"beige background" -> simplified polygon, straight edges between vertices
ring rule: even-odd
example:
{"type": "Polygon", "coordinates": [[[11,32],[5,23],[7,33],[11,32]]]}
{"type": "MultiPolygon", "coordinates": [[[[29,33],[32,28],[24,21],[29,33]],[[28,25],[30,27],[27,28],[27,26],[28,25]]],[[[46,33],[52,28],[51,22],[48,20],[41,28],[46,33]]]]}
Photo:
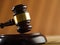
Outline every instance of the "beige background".
{"type": "MultiPolygon", "coordinates": [[[[60,35],[60,0],[0,0],[0,23],[3,22],[9,21],[8,20],[13,18],[13,12],[11,10],[12,7],[14,6],[22,3],[27,5],[28,6],[28,10],[30,13],[31,18],[32,20],[31,19],[32,31],[31,29],[30,33],[34,33],[39,32],[40,34],[40,32],[45,35],[60,35]]],[[[17,27],[15,25],[13,26],[6,27],[2,29],[0,29],[0,34],[18,34],[16,30],[17,27]]]]}

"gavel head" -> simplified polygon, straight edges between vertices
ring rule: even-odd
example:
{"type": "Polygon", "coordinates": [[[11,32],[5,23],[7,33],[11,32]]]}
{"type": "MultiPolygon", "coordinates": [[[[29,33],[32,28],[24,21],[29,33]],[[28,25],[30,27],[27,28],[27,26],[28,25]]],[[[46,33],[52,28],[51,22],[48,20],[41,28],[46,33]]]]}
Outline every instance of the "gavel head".
{"type": "Polygon", "coordinates": [[[18,27],[18,32],[23,33],[30,31],[32,27],[30,24],[31,19],[30,18],[29,12],[27,10],[27,6],[22,4],[18,5],[15,5],[17,6],[13,7],[12,11],[14,12],[14,19],[15,23],[18,27]]]}
{"type": "Polygon", "coordinates": [[[22,4],[18,5],[16,5],[16,6],[12,8],[12,11],[16,14],[24,13],[26,11],[27,7],[26,5],[22,4]]]}

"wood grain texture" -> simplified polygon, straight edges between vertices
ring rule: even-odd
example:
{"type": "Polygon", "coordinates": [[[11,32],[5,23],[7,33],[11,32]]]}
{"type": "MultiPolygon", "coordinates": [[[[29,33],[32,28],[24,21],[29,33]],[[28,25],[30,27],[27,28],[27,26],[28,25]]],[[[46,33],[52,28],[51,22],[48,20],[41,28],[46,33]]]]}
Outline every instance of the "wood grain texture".
{"type": "MultiPolygon", "coordinates": [[[[40,34],[40,32],[45,35],[60,35],[60,0],[0,0],[0,22],[4,22],[9,20],[9,19],[13,18],[13,12],[11,10],[12,7],[14,6],[22,3],[27,5],[28,7],[28,11],[30,12],[31,20],[32,18],[31,22],[32,26],[33,27],[31,32],[34,33],[39,32],[40,34]]],[[[16,34],[17,33],[18,34],[16,30],[17,27],[15,25],[13,26],[5,27],[4,29],[0,29],[0,34],[16,34]]]]}

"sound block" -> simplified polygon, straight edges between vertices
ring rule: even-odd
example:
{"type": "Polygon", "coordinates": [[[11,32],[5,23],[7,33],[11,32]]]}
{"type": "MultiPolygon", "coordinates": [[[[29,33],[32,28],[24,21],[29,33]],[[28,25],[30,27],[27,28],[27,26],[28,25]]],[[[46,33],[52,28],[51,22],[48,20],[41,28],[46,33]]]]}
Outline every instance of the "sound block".
{"type": "Polygon", "coordinates": [[[18,34],[12,35],[14,34],[10,35],[0,35],[0,45],[34,45],[46,43],[47,39],[46,41],[45,35],[44,37],[43,35],[39,33],[35,33],[33,34],[18,34]]]}

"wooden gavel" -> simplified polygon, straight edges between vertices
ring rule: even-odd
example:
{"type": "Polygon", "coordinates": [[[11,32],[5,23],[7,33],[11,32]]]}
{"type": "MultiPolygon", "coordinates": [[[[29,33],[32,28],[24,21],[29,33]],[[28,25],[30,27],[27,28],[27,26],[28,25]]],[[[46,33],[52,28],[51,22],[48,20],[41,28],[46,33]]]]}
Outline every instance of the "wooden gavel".
{"type": "Polygon", "coordinates": [[[10,19],[10,20],[4,23],[0,23],[0,27],[3,28],[7,26],[17,25],[16,26],[18,27],[17,30],[20,34],[12,35],[0,35],[0,45],[35,45],[39,44],[46,43],[46,37],[43,35],[39,33],[29,34],[25,34],[25,33],[30,31],[32,27],[30,23],[31,19],[30,18],[29,12],[25,9],[27,9],[27,6],[23,4],[19,4],[21,5],[16,5],[16,6],[12,8],[12,11],[15,13],[13,15],[14,19],[10,19]]]}

